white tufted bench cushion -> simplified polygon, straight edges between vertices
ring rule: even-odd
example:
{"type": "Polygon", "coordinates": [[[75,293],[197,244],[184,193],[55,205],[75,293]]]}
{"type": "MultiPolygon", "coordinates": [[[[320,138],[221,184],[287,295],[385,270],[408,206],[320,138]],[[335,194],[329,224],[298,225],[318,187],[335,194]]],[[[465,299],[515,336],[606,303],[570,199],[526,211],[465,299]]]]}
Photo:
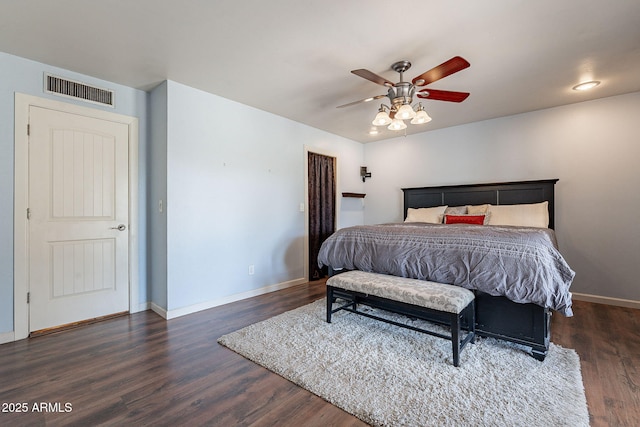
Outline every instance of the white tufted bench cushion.
{"type": "Polygon", "coordinates": [[[350,271],[330,277],[326,284],[338,288],[373,295],[392,300],[440,311],[457,314],[467,307],[474,298],[472,291],[456,286],[420,280],[360,271],[350,271]]]}

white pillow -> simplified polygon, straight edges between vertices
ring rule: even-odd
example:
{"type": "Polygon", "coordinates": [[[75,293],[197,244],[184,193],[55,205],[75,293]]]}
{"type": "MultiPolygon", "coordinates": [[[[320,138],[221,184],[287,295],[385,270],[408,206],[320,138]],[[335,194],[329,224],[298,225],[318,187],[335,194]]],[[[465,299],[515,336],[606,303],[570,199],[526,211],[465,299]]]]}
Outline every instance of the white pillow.
{"type": "Polygon", "coordinates": [[[407,212],[407,216],[404,222],[416,222],[433,223],[437,224],[442,223],[444,213],[447,206],[437,206],[439,207],[423,208],[408,208],[407,212]]]}
{"type": "Polygon", "coordinates": [[[444,214],[447,215],[463,215],[468,213],[467,210],[467,206],[448,206],[445,210],[444,214]]]}
{"type": "Polygon", "coordinates": [[[488,204],[485,204],[481,205],[467,205],[467,213],[475,215],[480,214],[486,214],[490,205],[488,204]]]}
{"type": "Polygon", "coordinates": [[[548,228],[549,222],[548,202],[546,201],[541,203],[531,204],[503,205],[489,205],[488,211],[491,215],[489,219],[489,225],[503,225],[548,228]]]}

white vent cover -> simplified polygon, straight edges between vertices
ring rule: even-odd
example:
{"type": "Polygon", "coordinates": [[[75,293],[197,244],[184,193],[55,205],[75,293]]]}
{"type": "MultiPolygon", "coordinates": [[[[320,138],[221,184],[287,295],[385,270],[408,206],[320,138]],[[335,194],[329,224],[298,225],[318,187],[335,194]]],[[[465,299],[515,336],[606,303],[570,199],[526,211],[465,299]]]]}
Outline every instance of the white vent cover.
{"type": "Polygon", "coordinates": [[[55,76],[49,74],[45,74],[45,92],[81,100],[88,102],[114,107],[115,97],[114,91],[92,86],[79,82],[55,76]]]}

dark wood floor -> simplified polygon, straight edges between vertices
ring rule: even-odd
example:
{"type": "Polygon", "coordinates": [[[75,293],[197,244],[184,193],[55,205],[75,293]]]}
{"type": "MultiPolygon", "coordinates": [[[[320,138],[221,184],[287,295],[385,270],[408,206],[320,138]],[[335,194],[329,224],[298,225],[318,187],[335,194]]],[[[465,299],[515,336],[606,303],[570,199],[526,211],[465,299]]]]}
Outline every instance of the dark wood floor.
{"type": "MultiPolygon", "coordinates": [[[[364,425],[361,421],[306,391],[217,344],[219,336],[323,297],[324,287],[321,282],[302,285],[167,321],[151,312],[144,312],[45,336],[0,345],[0,425],[20,426],[49,425],[155,425],[352,426],[364,425]],[[26,413],[11,412],[24,403],[28,404],[26,413]],[[50,411],[36,412],[33,406],[50,411]]],[[[583,377],[593,426],[640,426],[640,337],[640,311],[575,301],[575,316],[569,319],[555,314],[552,323],[552,340],[557,344],[576,349],[581,356],[583,377]]]]}

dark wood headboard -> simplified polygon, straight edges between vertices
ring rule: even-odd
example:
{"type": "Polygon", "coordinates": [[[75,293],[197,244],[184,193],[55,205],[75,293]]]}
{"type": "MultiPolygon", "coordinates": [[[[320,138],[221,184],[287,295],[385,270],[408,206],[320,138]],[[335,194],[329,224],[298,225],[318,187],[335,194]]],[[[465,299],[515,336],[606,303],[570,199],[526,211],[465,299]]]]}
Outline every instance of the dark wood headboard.
{"type": "Polygon", "coordinates": [[[444,205],[455,206],[487,204],[500,205],[535,203],[548,201],[549,217],[549,228],[554,228],[554,186],[558,179],[545,180],[493,183],[411,188],[403,188],[404,196],[404,217],[406,218],[407,208],[416,208],[440,206],[444,205]]]}

